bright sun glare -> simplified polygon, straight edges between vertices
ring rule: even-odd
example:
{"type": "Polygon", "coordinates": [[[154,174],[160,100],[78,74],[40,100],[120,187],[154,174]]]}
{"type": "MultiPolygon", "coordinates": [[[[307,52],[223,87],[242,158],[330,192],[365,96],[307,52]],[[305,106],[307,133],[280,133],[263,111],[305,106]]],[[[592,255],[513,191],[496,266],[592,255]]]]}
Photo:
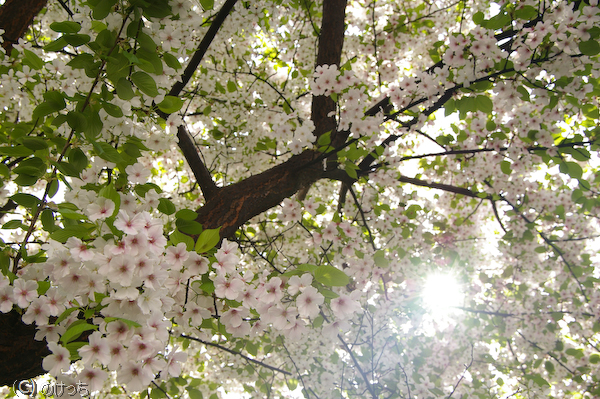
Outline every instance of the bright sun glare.
{"type": "Polygon", "coordinates": [[[461,290],[460,285],[455,277],[449,274],[435,274],[428,277],[422,293],[424,304],[434,316],[441,316],[452,312],[458,306],[460,306],[464,295],[461,290]]]}

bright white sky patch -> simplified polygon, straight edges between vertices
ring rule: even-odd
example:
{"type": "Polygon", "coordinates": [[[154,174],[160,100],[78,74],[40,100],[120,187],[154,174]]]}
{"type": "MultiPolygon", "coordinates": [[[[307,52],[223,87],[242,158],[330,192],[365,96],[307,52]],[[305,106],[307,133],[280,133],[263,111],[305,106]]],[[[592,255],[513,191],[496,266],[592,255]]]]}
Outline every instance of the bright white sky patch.
{"type": "Polygon", "coordinates": [[[446,315],[452,312],[456,307],[461,305],[464,297],[459,284],[456,278],[450,274],[444,274],[438,273],[432,275],[427,278],[422,294],[423,302],[426,307],[434,318],[446,315]]]}

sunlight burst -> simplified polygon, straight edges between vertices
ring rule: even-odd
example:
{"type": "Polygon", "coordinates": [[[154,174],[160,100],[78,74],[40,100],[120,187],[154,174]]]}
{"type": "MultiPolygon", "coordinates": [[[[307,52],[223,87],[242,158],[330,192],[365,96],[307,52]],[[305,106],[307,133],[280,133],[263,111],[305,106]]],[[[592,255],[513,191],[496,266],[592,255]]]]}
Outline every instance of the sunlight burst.
{"type": "Polygon", "coordinates": [[[427,278],[422,294],[424,304],[429,310],[433,316],[441,316],[452,312],[455,308],[461,304],[464,295],[456,278],[450,274],[434,274],[427,278]]]}

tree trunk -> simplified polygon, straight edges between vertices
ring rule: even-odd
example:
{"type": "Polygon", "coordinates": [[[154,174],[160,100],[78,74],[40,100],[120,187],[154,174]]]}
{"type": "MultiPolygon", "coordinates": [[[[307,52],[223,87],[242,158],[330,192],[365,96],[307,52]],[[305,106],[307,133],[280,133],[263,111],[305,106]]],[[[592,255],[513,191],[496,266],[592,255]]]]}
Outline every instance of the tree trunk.
{"type": "Polygon", "coordinates": [[[2,44],[3,48],[9,53],[12,48],[13,44],[18,42],[18,39],[22,37],[32,22],[35,17],[42,9],[46,4],[48,0],[7,0],[0,9],[0,29],[5,30],[3,35],[4,41],[2,44]]]}
{"type": "Polygon", "coordinates": [[[45,340],[41,341],[35,340],[36,327],[33,325],[27,325],[22,322],[21,316],[15,309],[8,313],[0,313],[0,386],[6,385],[12,386],[15,381],[31,378],[45,373],[42,367],[42,359],[46,356],[50,354],[45,340]]]}

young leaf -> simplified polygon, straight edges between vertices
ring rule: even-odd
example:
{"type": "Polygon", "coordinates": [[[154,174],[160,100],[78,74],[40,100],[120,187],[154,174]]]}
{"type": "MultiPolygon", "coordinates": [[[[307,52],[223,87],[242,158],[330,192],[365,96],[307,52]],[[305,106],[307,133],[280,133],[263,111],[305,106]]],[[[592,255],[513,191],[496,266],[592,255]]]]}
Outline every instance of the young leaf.
{"type": "Polygon", "coordinates": [[[158,108],[163,112],[169,114],[175,113],[180,110],[183,105],[184,101],[178,97],[172,96],[165,96],[164,100],[158,104],[158,108]]]}
{"type": "Polygon", "coordinates": [[[322,265],[317,268],[314,273],[315,280],[327,286],[342,286],[346,285],[350,282],[350,278],[342,271],[333,266],[327,265],[322,265]]]}
{"type": "Polygon", "coordinates": [[[216,245],[217,245],[220,240],[220,234],[219,236],[220,227],[216,229],[207,229],[202,232],[199,237],[195,245],[195,251],[200,254],[205,253],[211,249],[216,245]]]}

